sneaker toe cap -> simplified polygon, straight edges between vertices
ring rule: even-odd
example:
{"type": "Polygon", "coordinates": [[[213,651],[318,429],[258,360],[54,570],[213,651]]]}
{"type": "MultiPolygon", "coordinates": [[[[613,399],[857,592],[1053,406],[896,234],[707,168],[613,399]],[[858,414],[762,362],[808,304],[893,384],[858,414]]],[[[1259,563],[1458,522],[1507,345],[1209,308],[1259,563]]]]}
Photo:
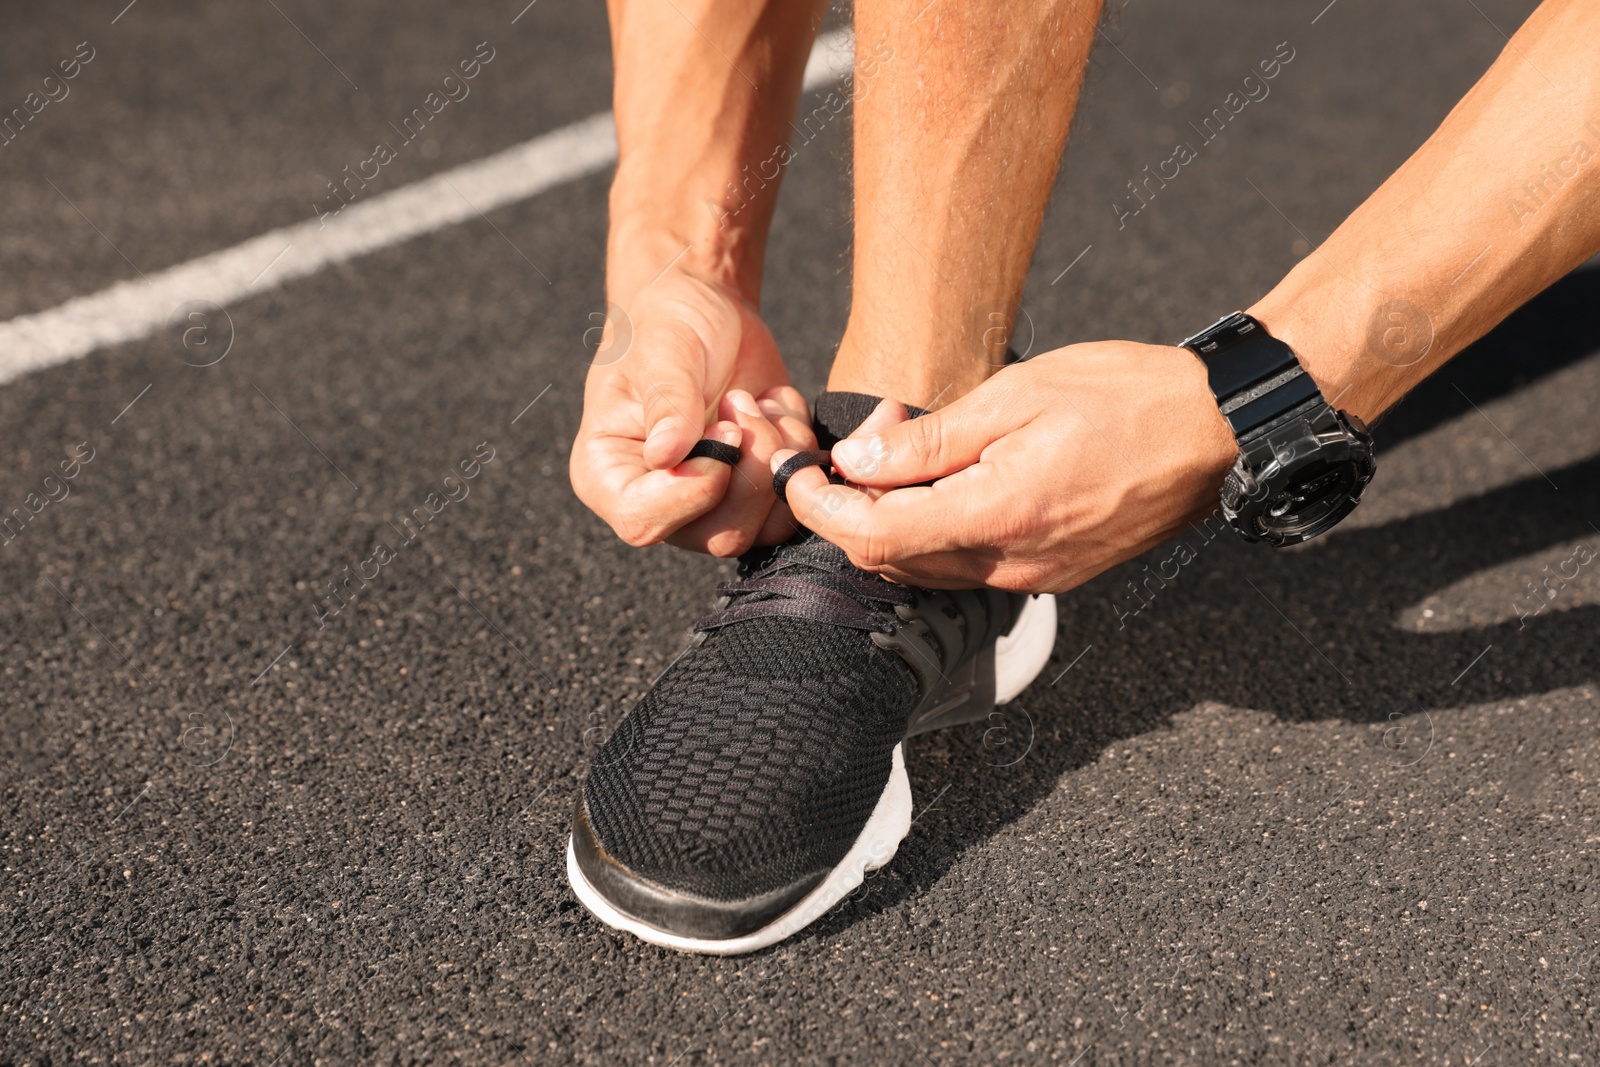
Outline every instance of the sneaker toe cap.
{"type": "Polygon", "coordinates": [[[624,916],[677,937],[721,941],[750,935],[777,920],[824,880],[827,870],[812,872],[789,883],[751,895],[729,899],[716,899],[664,885],[633,870],[609,852],[590,821],[585,798],[580,790],[572,827],[572,846],[578,870],[590,889],[624,916]]]}

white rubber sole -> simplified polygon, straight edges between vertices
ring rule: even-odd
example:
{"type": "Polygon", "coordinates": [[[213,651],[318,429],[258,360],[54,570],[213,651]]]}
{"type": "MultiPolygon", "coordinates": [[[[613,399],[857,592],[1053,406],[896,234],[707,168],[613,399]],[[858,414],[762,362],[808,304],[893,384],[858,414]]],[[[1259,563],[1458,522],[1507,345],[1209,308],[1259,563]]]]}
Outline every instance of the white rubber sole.
{"type": "Polygon", "coordinates": [[[999,638],[996,644],[996,704],[1008,703],[1028,687],[1044,668],[1053,652],[1057,631],[1057,609],[1054,595],[1043,594],[1029,598],[1011,632],[999,638]]]}
{"type": "MultiPolygon", "coordinates": [[[[619,911],[594,889],[579,868],[570,836],[567,854],[567,871],[570,884],[581,902],[601,921],[655,945],[690,953],[729,955],[749,953],[786,940],[824,915],[862,883],[866,873],[884,866],[892,859],[911,826],[913,800],[900,743],[893,749],[891,775],[870,817],[846,856],[817,887],[774,922],[752,934],[730,939],[702,939],[670,934],[619,911]]],[[[1005,704],[1022,692],[1042,670],[1054,649],[1057,618],[1054,596],[1044,595],[1030,598],[1010,633],[996,641],[996,702],[1005,704]]]]}

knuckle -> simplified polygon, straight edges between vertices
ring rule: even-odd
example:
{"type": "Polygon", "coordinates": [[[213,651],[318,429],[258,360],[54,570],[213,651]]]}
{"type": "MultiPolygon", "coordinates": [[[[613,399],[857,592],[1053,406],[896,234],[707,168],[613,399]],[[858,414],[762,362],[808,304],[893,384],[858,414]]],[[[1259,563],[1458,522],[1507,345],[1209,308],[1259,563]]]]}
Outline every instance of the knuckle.
{"type": "Polygon", "coordinates": [[[655,378],[643,384],[644,402],[647,409],[671,413],[688,414],[686,411],[701,407],[697,388],[684,380],[663,380],[655,378]]]}
{"type": "Polygon", "coordinates": [[[575,496],[592,511],[600,512],[599,502],[594,494],[587,465],[578,461],[575,451],[574,457],[569,463],[569,480],[575,496]]]}
{"type": "Polygon", "coordinates": [[[697,517],[709,511],[723,500],[729,483],[708,477],[695,479],[688,485],[687,498],[684,503],[686,514],[697,517]]]}
{"type": "Polygon", "coordinates": [[[657,520],[633,508],[624,508],[609,520],[613,529],[623,541],[633,547],[644,547],[655,544],[665,539],[671,531],[657,520]]]}
{"type": "Polygon", "coordinates": [[[1010,508],[1004,510],[1002,514],[995,516],[998,535],[1002,543],[1012,543],[1030,538],[1038,531],[1051,528],[1054,524],[1055,503],[1044,493],[1025,495],[1010,508]]]}
{"type": "MultiPolygon", "coordinates": [[[[909,438],[908,443],[911,450],[929,464],[935,466],[941,466],[945,460],[946,450],[941,421],[931,416],[924,416],[906,424],[909,438]]],[[[892,448],[886,456],[886,461],[893,458],[892,448]]]]}
{"type": "Polygon", "coordinates": [[[645,547],[655,543],[659,540],[650,526],[629,522],[619,521],[613,523],[613,529],[624,542],[633,547],[645,547]]]}
{"type": "Polygon", "coordinates": [[[856,549],[851,555],[859,557],[859,564],[867,569],[876,569],[888,566],[898,561],[898,554],[893,549],[890,539],[881,532],[868,525],[857,529],[855,540],[856,549]]]}

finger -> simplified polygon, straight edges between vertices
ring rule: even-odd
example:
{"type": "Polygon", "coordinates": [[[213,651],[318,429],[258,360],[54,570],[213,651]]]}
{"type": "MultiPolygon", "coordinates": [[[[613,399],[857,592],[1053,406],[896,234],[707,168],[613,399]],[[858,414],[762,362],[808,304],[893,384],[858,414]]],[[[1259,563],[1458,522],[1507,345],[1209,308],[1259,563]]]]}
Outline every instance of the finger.
{"type": "Polygon", "coordinates": [[[682,528],[671,543],[697,548],[718,556],[738,555],[749,549],[762,529],[774,502],[767,459],[783,444],[779,431],[761,412],[754,397],[745,390],[730,390],[719,405],[719,414],[741,432],[742,459],[730,477],[723,500],[707,514],[682,528]]]}
{"type": "MultiPolygon", "coordinates": [[[[595,493],[597,500],[591,505],[629,545],[642,546],[667,540],[679,529],[715,508],[725,496],[734,468],[711,457],[694,458],[665,471],[646,468],[635,452],[613,456],[595,493]]],[[[737,448],[743,435],[737,425],[718,422],[704,432],[707,437],[737,448]]],[[[630,444],[636,450],[638,442],[619,442],[619,448],[630,444]]]]}
{"type": "MultiPolygon", "coordinates": [[[[820,468],[806,468],[790,477],[785,495],[799,523],[845,550],[855,564],[869,570],[886,570],[925,556],[991,542],[995,519],[1007,502],[989,471],[964,471],[931,485],[896,489],[877,496],[855,486],[830,484],[820,468]]],[[[783,450],[772,457],[775,468],[794,454],[783,450]]]]}
{"type": "MultiPolygon", "coordinates": [[[[734,420],[719,420],[706,429],[698,440],[713,441],[739,452],[741,463],[744,457],[742,428],[734,420]]],[[[713,456],[695,456],[678,465],[685,473],[700,475],[731,472],[737,465],[713,456]],[[717,468],[725,469],[718,472],[717,468]]]]}
{"type": "MultiPolygon", "coordinates": [[[[768,545],[781,543],[792,537],[797,529],[798,525],[787,503],[774,497],[772,508],[763,527],[756,537],[756,545],[768,545]]],[[[817,444],[814,432],[809,421],[783,414],[774,421],[782,437],[781,450],[795,451],[815,449],[817,444]]],[[[770,401],[759,401],[764,412],[776,402],[770,401]]],[[[770,474],[763,474],[765,483],[770,486],[770,474]]]]}
{"type": "Polygon", "coordinates": [[[784,413],[810,426],[810,414],[809,406],[800,392],[793,387],[785,385],[772,388],[758,395],[757,399],[763,410],[772,418],[772,413],[768,408],[769,404],[774,405],[784,413]]]}
{"type": "Polygon", "coordinates": [[[997,398],[992,390],[975,403],[970,401],[980,393],[969,394],[948,407],[910,420],[883,424],[894,418],[896,408],[903,417],[904,409],[897,404],[880,404],[868,421],[881,420],[874,429],[865,427],[833,447],[835,467],[851,481],[863,485],[888,487],[913,485],[949,475],[976,463],[986,447],[1012,428],[1015,413],[1007,410],[1007,405],[992,403],[997,398]]]}
{"type": "Polygon", "coordinates": [[[766,399],[758,399],[758,407],[765,417],[776,426],[783,438],[783,447],[799,449],[810,449],[816,447],[815,435],[808,418],[796,415],[777,401],[766,399]]]}
{"type": "Polygon", "coordinates": [[[1009,588],[997,584],[998,567],[987,556],[967,551],[951,551],[916,557],[897,564],[876,568],[875,573],[897,583],[935,589],[972,589],[986,586],[1009,588]]]}
{"type": "Polygon", "coordinates": [[[697,333],[687,324],[673,320],[654,320],[638,326],[635,342],[642,355],[640,362],[650,367],[638,387],[643,400],[645,439],[641,457],[650,468],[661,470],[672,468],[682,462],[695,442],[701,438],[706,421],[706,402],[703,394],[707,352],[697,333]]]}
{"type": "MultiPolygon", "coordinates": [[[[951,589],[974,588],[984,585],[995,566],[992,552],[978,553],[962,550],[944,550],[900,559],[871,568],[883,576],[900,583],[951,589]]],[[[850,502],[850,493],[858,493],[870,503],[875,492],[830,484],[819,468],[808,468],[796,473],[789,482],[789,495],[799,507],[806,507],[806,526],[849,551],[854,542],[843,529],[850,519],[846,512],[857,504],[850,502]],[[827,497],[832,490],[844,491],[840,497],[827,497]]],[[[786,450],[774,455],[775,468],[795,453],[786,450]]]]}
{"type": "MultiPolygon", "coordinates": [[[[910,417],[903,404],[892,399],[884,399],[850,436],[855,437],[866,437],[874,435],[883,430],[907,421],[910,417]]],[[[863,486],[868,496],[875,499],[887,490],[879,487],[863,486]]]]}
{"type": "MultiPolygon", "coordinates": [[[[821,467],[807,465],[788,477],[783,498],[798,523],[844,549],[860,564],[864,558],[877,562],[907,557],[912,552],[899,547],[881,550],[872,538],[876,525],[873,515],[875,502],[871,493],[855,486],[832,484],[821,467]]],[[[796,452],[785,449],[773,454],[772,465],[774,475],[796,452]]]]}
{"type": "Polygon", "coordinates": [[[874,435],[893,426],[906,422],[910,417],[904,405],[894,399],[884,399],[849,437],[864,437],[874,435]]]}

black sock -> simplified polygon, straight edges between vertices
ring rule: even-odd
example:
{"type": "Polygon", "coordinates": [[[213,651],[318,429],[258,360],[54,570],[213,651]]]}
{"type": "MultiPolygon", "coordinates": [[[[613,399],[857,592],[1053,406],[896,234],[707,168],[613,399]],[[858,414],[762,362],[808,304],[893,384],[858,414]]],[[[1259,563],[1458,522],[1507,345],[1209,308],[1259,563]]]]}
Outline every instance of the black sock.
{"type": "MultiPolygon", "coordinates": [[[[823,450],[831,450],[833,446],[856,430],[871,415],[883,398],[862,393],[824,391],[818,395],[813,406],[813,428],[818,440],[818,447],[823,450]]],[[[906,405],[907,412],[913,419],[927,413],[924,409],[906,405]]]]}

